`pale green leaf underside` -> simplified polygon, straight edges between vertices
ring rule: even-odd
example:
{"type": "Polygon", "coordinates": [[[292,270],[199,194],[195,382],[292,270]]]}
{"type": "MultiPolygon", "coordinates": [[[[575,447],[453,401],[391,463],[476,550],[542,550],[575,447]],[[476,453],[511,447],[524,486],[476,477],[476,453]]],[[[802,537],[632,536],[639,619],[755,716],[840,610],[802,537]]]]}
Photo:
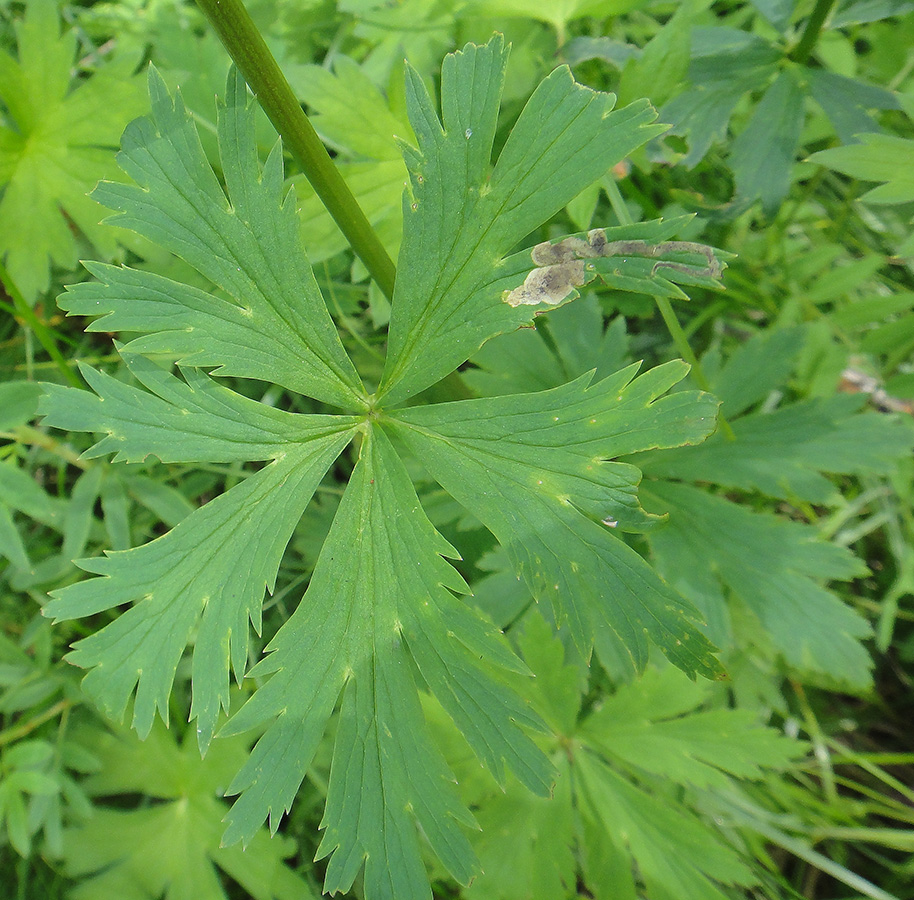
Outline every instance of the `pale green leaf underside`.
{"type": "Polygon", "coordinates": [[[472,45],[446,58],[442,72],[442,121],[438,117],[418,73],[407,69],[407,103],[419,150],[405,148],[413,195],[404,199],[404,233],[391,322],[388,362],[379,394],[389,408],[440,379],[471,356],[487,339],[530,322],[535,312],[548,306],[513,307],[501,301],[503,292],[516,288],[530,268],[530,260],[502,259],[516,244],[626,155],[664,129],[650,124],[656,113],[645,101],[611,113],[616,98],[576,84],[566,66],[555,71],[539,85],[519,118],[492,172],[490,164],[507,54],[500,36],[482,47],[472,45]]]}
{"type": "Polygon", "coordinates": [[[444,488],[472,512],[495,534],[536,596],[552,603],[558,621],[568,621],[572,636],[586,656],[594,644],[603,662],[613,671],[641,671],[647,659],[650,638],[682,669],[714,676],[719,670],[712,648],[693,622],[695,611],[663,583],[641,557],[611,533],[611,527],[639,530],[652,524],[636,504],[635,492],[641,474],[632,466],[610,461],[638,447],[663,447],[702,440],[715,425],[716,402],[708,395],[685,391],[657,399],[685,374],[685,364],[672,362],[633,380],[634,366],[588,388],[589,375],[551,391],[414,408],[397,414],[390,427],[444,488]]]}
{"type": "Polygon", "coordinates": [[[447,769],[427,735],[413,672],[414,667],[463,732],[482,761],[503,781],[506,764],[530,787],[545,794],[550,786],[551,765],[516,725],[541,728],[540,720],[492,676],[491,664],[517,670],[520,666],[495,630],[450,591],[466,591],[462,578],[442,557],[457,555],[426,519],[404,467],[381,430],[366,435],[361,454],[302,602],[268,647],[267,656],[251,674],[274,674],[225,727],[230,734],[271,722],[230,790],[241,794],[229,817],[228,841],[249,837],[268,815],[275,829],[283,811],[289,809],[338,698],[343,693],[341,720],[336,739],[320,856],[330,855],[325,890],[348,890],[364,860],[367,895],[396,899],[430,896],[414,823],[414,818],[449,871],[464,884],[474,873],[473,855],[458,823],[472,824],[472,818],[456,799],[447,769]]]}
{"type": "Polygon", "coordinates": [[[0,118],[0,251],[12,279],[29,302],[49,286],[51,264],[72,270],[77,264],[77,241],[73,225],[94,245],[96,252],[109,256],[117,250],[117,232],[98,223],[104,211],[88,195],[99,179],[116,174],[111,152],[125,124],[143,109],[143,95],[131,74],[133,61],[116,59],[102,66],[92,77],[80,81],[73,78],[77,41],[75,31],[61,33],[57,4],[50,0],[29,0],[23,20],[16,25],[18,60],[0,50],[0,104],[7,113],[0,118]]]}
{"type": "Polygon", "coordinates": [[[226,103],[221,107],[217,131],[227,196],[205,156],[191,118],[179,97],[171,99],[158,73],[150,67],[151,117],[135,120],[125,132],[118,160],[123,170],[137,182],[137,186],[102,182],[92,196],[118,213],[111,221],[140,233],[183,258],[221,291],[219,297],[146,272],[98,266],[94,270],[105,282],[76,285],[60,302],[72,314],[108,314],[94,327],[147,332],[130,350],[170,353],[187,365],[220,366],[219,374],[260,378],[338,406],[361,410],[365,405],[360,380],[343,348],[310,269],[301,244],[293,194],[284,191],[281,148],[278,143],[261,169],[253,133],[253,103],[238,72],[230,74],[226,103]]]}

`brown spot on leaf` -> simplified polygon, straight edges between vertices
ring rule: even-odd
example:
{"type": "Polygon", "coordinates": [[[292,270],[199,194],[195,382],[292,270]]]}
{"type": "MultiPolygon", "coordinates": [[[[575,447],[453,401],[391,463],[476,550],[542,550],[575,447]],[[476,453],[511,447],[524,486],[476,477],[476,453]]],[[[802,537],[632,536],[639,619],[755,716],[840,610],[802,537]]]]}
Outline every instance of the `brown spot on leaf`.
{"type": "MultiPolygon", "coordinates": [[[[707,262],[706,271],[698,273],[718,278],[723,270],[711,248],[698,243],[670,241],[653,244],[639,240],[631,240],[608,242],[604,229],[593,229],[585,237],[571,236],[554,243],[548,241],[535,245],[531,251],[531,259],[537,267],[530,272],[521,286],[503,294],[502,298],[509,306],[532,305],[557,306],[577,288],[588,281],[583,260],[627,255],[656,258],[672,252],[684,252],[703,256],[707,262]]],[[[654,266],[651,274],[664,267],[689,273],[695,270],[683,264],[660,259],[654,266]]]]}
{"type": "Polygon", "coordinates": [[[546,305],[555,306],[560,303],[578,286],[584,284],[586,280],[583,261],[573,260],[572,261],[533,269],[527,276],[523,284],[504,296],[504,301],[514,307],[522,305],[546,305]]]}

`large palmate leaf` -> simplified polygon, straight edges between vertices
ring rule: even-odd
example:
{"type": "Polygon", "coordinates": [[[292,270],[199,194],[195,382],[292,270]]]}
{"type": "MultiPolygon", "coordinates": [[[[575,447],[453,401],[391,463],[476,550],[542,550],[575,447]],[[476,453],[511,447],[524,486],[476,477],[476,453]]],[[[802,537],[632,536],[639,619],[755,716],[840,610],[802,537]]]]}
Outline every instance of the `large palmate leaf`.
{"type": "Polygon", "coordinates": [[[248,746],[243,737],[219,742],[203,761],[190,734],[181,745],[159,724],[144,742],[129,733],[85,729],[79,734],[97,766],[83,786],[96,803],[90,816],[65,830],[64,865],[68,875],[79,882],[67,895],[75,900],[148,900],[152,897],[227,900],[226,875],[255,900],[311,900],[316,896],[306,881],[282,860],[296,849],[291,839],[274,840],[262,829],[245,849],[220,845],[226,806],[219,798],[219,791],[246,757],[248,746]],[[138,794],[156,800],[134,806],[138,794]],[[102,798],[118,798],[116,805],[106,806],[102,798]]]}
{"type": "Polygon", "coordinates": [[[720,671],[693,612],[615,532],[651,526],[636,498],[639,470],[610,460],[619,455],[702,440],[714,427],[716,402],[690,390],[661,397],[686,374],[685,364],[673,363],[635,378],[634,366],[591,383],[591,375],[539,394],[404,410],[398,405],[448,372],[492,335],[528,322],[535,313],[573,298],[589,261],[587,276],[632,277],[647,290],[673,291],[675,281],[713,280],[713,256],[669,240],[668,222],[608,235],[616,262],[601,231],[501,257],[624,153],[654,133],[646,104],[611,114],[612,98],[578,87],[562,69],[536,92],[488,181],[487,170],[506,57],[500,38],[446,58],[441,89],[448,133],[443,132],[416,75],[410,74],[412,124],[421,149],[406,151],[414,173],[393,310],[390,367],[379,396],[368,396],[338,337],[304,254],[291,195],[283,192],[282,154],[278,144],[262,167],[254,145],[252,103],[238,74],[232,71],[217,123],[224,188],[206,160],[188,113],[151,70],[152,115],[127,128],[120,160],[137,185],[102,184],[96,193],[126,224],[180,256],[215,286],[210,292],[129,268],[90,265],[100,281],[76,285],[60,302],[72,314],[99,316],[91,328],[132,332],[120,352],[139,386],[84,367],[94,394],[50,387],[43,408],[48,424],[100,435],[86,457],[114,453],[118,460],[265,464],[151,543],[80,564],[97,577],[55,592],[46,613],[68,619],[132,604],[106,626],[75,645],[71,661],[91,669],[84,684],[105,711],[121,717],[133,696],[133,725],[149,733],[157,710],[164,717],[182,654],[192,644],[192,717],[205,750],[229,704],[229,677],[250,674],[259,685],[223,728],[225,735],[257,730],[261,737],[229,790],[240,795],[230,813],[227,840],[250,840],[267,817],[274,829],[291,806],[335,709],[339,709],[320,855],[327,858],[326,889],[347,891],[363,868],[367,898],[428,898],[422,842],[465,884],[479,869],[463,828],[474,823],[425,724],[421,696],[433,694],[488,771],[502,784],[509,773],[537,794],[547,796],[556,772],[527,732],[546,728],[537,713],[508,686],[528,673],[497,629],[461,596],[468,589],[450,561],[458,555],[426,517],[390,434],[419,454],[442,484],[486,523],[514,557],[517,573],[553,604],[557,623],[569,624],[582,657],[595,645],[606,664],[634,673],[645,666],[650,638],[690,675],[720,671]],[[285,547],[323,476],[352,439],[354,467],[301,603],[268,644],[265,657],[246,674],[250,624],[260,631],[263,593],[274,588],[285,547]],[[295,414],[252,401],[217,381],[230,374],[270,381],[352,415],[295,414]],[[553,267],[566,271],[563,291],[513,304],[529,274],[553,267]]]}

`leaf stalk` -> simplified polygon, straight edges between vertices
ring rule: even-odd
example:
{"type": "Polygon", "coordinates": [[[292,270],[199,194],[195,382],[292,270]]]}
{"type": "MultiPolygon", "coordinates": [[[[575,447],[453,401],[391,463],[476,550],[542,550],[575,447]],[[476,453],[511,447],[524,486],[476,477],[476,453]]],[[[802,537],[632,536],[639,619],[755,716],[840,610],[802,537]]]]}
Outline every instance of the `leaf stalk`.
{"type": "Polygon", "coordinates": [[[21,292],[13,281],[6,267],[0,261],[0,283],[12,302],[15,312],[26,326],[30,328],[69,384],[77,388],[85,388],[84,384],[59,349],[52,331],[42,320],[35,311],[27,302],[21,292]]]}
{"type": "Polygon", "coordinates": [[[806,64],[817,42],[823,26],[837,0],[818,0],[807,22],[800,40],[790,53],[790,58],[801,66],[806,64]]]}
{"type": "Polygon", "coordinates": [[[198,6],[215,31],[288,149],[302,167],[302,171],[352,247],[387,298],[392,299],[396,272],[394,265],[373,228],[332,160],[241,0],[198,0],[198,6]]]}
{"type": "MultiPolygon", "coordinates": [[[[692,378],[701,390],[712,393],[710,383],[704,373],[699,360],[690,345],[687,337],[669,300],[663,297],[655,297],[656,304],[673,341],[682,358],[690,365],[692,378]]],[[[625,203],[614,177],[610,176],[604,179],[602,183],[614,212],[621,225],[633,225],[634,221],[625,203]]],[[[735,440],[736,436],[722,412],[718,412],[718,421],[720,430],[729,441],[735,440]]]]}

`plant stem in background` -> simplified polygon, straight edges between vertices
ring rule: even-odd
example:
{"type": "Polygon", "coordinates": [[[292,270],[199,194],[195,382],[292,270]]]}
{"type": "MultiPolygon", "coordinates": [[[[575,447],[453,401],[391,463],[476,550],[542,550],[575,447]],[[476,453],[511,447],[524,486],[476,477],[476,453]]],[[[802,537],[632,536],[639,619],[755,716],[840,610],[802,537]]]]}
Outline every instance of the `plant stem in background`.
{"type": "Polygon", "coordinates": [[[873,900],[900,900],[897,896],[887,892],[845,867],[811,848],[807,842],[775,827],[762,819],[755,808],[750,807],[743,801],[735,797],[721,798],[722,804],[727,806],[734,822],[751,829],[771,843],[784,849],[840,882],[859,894],[873,900]]]}
{"type": "Polygon", "coordinates": [[[357,255],[388,299],[392,298],[396,273],[395,266],[326,150],[241,0],[198,0],[198,4],[289,150],[300,164],[305,175],[357,255]]]}
{"type": "Polygon", "coordinates": [[[15,314],[19,316],[25,325],[33,332],[48,354],[56,364],[66,380],[72,386],[80,388],[86,387],[82,381],[61,353],[52,332],[25,300],[22,294],[12,280],[5,266],[0,261],[0,283],[12,301],[15,314]]]}
{"type": "MultiPolygon", "coordinates": [[[[700,362],[694,352],[669,300],[664,297],[655,297],[656,304],[677,349],[683,358],[691,367],[691,376],[698,387],[702,390],[712,392],[710,384],[703,372],[700,362]]],[[[634,221],[625,203],[614,177],[612,175],[603,179],[602,184],[617,218],[622,225],[633,225],[634,221]]],[[[735,440],[736,436],[723,414],[719,411],[718,418],[720,430],[728,440],[735,440]]]]}
{"type": "Polygon", "coordinates": [[[68,699],[62,699],[30,720],[23,723],[18,723],[13,727],[0,732],[0,746],[14,742],[29,734],[45,722],[50,720],[63,713],[72,706],[73,701],[68,699]]]}
{"type": "Polygon", "coordinates": [[[790,53],[790,59],[801,65],[805,65],[817,41],[822,28],[832,8],[835,4],[835,0],[818,0],[808,20],[800,41],[790,53]]]}

